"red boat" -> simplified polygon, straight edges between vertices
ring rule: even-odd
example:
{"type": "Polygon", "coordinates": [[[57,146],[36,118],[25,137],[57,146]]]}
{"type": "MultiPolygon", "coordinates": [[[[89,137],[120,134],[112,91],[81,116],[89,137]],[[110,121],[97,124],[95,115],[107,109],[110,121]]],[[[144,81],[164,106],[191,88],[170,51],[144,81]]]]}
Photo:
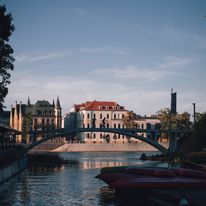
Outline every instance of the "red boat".
{"type": "Polygon", "coordinates": [[[118,194],[124,195],[124,197],[128,197],[134,201],[138,202],[137,201],[143,198],[144,199],[151,200],[150,205],[190,205],[205,206],[206,204],[205,200],[206,194],[206,172],[197,170],[181,168],[157,168],[147,167],[143,168],[137,167],[113,167],[111,168],[102,168],[100,174],[96,177],[107,183],[110,187],[115,189],[118,194]]]}

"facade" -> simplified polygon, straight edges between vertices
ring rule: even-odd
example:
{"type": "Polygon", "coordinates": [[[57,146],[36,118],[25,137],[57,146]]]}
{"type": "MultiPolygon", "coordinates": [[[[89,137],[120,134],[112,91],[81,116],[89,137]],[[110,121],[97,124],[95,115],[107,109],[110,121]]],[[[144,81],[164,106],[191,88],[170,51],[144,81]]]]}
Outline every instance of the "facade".
{"type": "MultiPolygon", "coordinates": [[[[108,128],[126,128],[127,126],[124,121],[124,117],[130,113],[134,114],[134,119],[130,120],[132,121],[133,128],[142,129],[160,129],[160,120],[154,117],[144,117],[144,118],[129,111],[115,102],[98,101],[94,100],[96,101],[81,103],[83,104],[77,104],[73,106],[70,113],[66,114],[63,120],[64,124],[64,128],[72,129],[79,128],[99,128],[103,127],[108,128]]],[[[88,143],[124,143],[133,142],[138,143],[142,141],[134,138],[127,137],[123,135],[109,133],[93,132],[86,132],[84,133],[71,134],[70,136],[74,141],[78,141],[88,143]]],[[[159,139],[157,136],[153,137],[152,134],[146,133],[138,133],[138,135],[155,140],[159,139]]]]}
{"type": "MultiPolygon", "coordinates": [[[[129,111],[115,102],[97,101],[93,101],[75,105],[74,106],[71,111],[64,119],[65,128],[75,128],[73,127],[80,128],[99,128],[103,127],[108,128],[124,128],[123,119],[126,114],[129,111]]],[[[89,143],[125,143],[129,141],[124,135],[120,135],[108,133],[94,132],[86,132],[84,133],[79,133],[75,134],[77,139],[82,142],[89,143]]]]}
{"type": "MultiPolygon", "coordinates": [[[[55,105],[55,103],[51,104],[47,101],[45,100],[38,100],[35,104],[31,104],[29,98],[27,104],[22,104],[21,101],[18,105],[17,101],[15,107],[11,107],[10,118],[10,127],[19,131],[23,131],[26,135],[18,135],[17,140],[19,142],[27,142],[29,141],[29,137],[28,133],[32,131],[47,131],[61,128],[61,108],[59,99],[58,97],[55,105]]],[[[45,137],[45,135],[44,134],[36,136],[37,140],[45,137]]]]}
{"type": "MultiPolygon", "coordinates": [[[[154,117],[149,117],[151,118],[145,117],[144,118],[140,118],[135,120],[134,121],[135,124],[137,129],[160,129],[160,120],[154,117]]],[[[158,137],[152,137],[151,134],[147,133],[137,133],[140,135],[146,138],[155,138],[155,139],[158,137]]],[[[135,142],[139,142],[141,141],[133,138],[132,137],[132,141],[135,142]]]]}

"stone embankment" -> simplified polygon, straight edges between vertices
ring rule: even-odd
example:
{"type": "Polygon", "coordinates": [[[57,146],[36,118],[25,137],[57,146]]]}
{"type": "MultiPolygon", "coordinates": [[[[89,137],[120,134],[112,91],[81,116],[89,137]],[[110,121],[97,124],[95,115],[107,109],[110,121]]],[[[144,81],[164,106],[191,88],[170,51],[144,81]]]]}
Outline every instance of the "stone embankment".
{"type": "MultiPolygon", "coordinates": [[[[138,152],[153,151],[157,151],[157,149],[150,145],[146,143],[127,143],[121,144],[109,143],[93,144],[75,143],[69,144],[71,143],[67,143],[51,151],[54,152],[138,152]]],[[[165,146],[167,149],[168,147],[168,143],[164,143],[163,146],[165,146]]]]}

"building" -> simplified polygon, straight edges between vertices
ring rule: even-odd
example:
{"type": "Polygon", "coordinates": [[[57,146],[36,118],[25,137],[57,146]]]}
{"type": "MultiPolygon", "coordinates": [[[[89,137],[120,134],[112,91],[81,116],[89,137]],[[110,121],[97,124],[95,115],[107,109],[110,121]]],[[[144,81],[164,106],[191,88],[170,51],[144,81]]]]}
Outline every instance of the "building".
{"type": "MultiPolygon", "coordinates": [[[[18,135],[17,140],[19,142],[28,142],[31,137],[28,133],[32,131],[47,131],[61,128],[61,112],[62,110],[60,104],[59,98],[58,97],[55,105],[54,100],[52,104],[45,100],[38,100],[35,104],[31,104],[29,97],[28,100],[27,104],[22,104],[21,101],[18,105],[17,101],[15,107],[11,106],[10,119],[10,127],[19,131],[25,132],[24,133],[24,135],[18,135]]],[[[45,137],[46,135],[42,134],[37,136],[37,140],[45,137]]]]}
{"type": "MultiPolygon", "coordinates": [[[[99,101],[94,100],[94,101],[74,105],[70,113],[65,116],[64,120],[64,124],[65,128],[99,128],[103,127],[108,128],[124,128],[123,119],[125,115],[129,112],[122,106],[115,102],[99,101]]],[[[77,140],[82,142],[89,143],[125,143],[129,140],[123,135],[119,135],[110,133],[92,132],[81,133],[73,134],[77,140]]]]}
{"type": "MultiPolygon", "coordinates": [[[[143,129],[147,130],[146,129],[150,130],[157,129],[157,130],[160,129],[161,125],[160,124],[160,120],[154,117],[140,117],[142,118],[135,119],[134,122],[136,126],[137,129],[143,129]]],[[[158,137],[151,137],[153,136],[149,133],[137,133],[137,134],[142,136],[146,138],[152,139],[155,138],[154,140],[157,140],[158,137]]],[[[141,141],[139,140],[137,140],[132,138],[132,141],[139,142],[141,141]]]]}

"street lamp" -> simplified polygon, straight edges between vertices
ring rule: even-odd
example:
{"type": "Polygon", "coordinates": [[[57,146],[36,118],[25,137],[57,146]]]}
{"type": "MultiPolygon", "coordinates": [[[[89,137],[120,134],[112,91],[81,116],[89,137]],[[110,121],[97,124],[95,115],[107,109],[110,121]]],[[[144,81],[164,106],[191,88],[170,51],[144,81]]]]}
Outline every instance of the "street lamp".
{"type": "Polygon", "coordinates": [[[196,103],[192,103],[193,107],[193,113],[194,123],[195,125],[196,119],[196,103]]]}

